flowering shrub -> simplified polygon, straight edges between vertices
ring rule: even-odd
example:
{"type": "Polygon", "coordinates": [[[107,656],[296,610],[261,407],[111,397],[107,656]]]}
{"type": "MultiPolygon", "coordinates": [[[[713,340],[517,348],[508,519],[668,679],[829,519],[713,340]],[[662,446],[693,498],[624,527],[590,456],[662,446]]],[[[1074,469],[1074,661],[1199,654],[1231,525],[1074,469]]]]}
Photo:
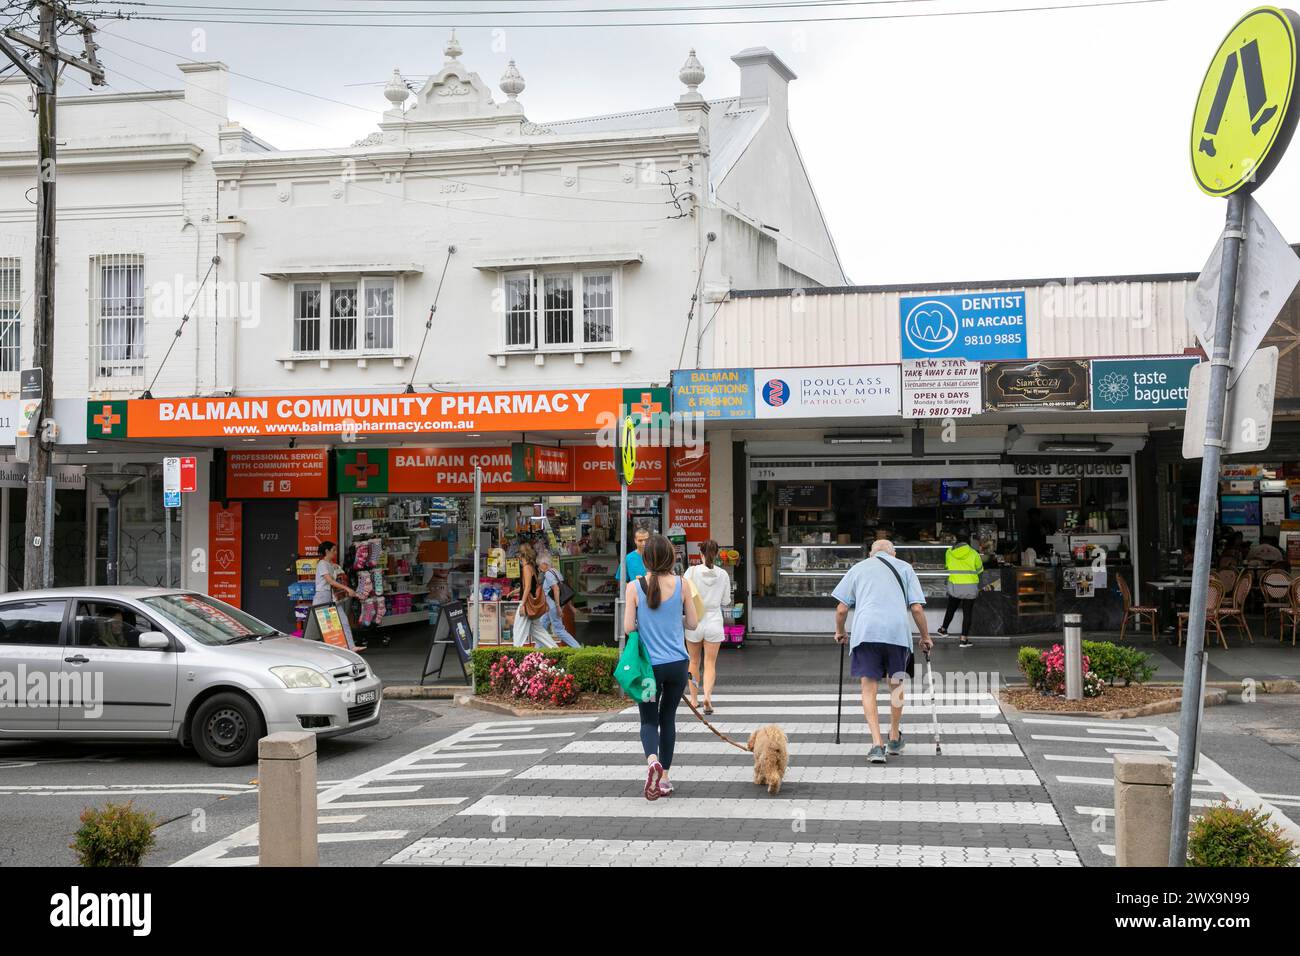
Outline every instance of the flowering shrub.
{"type": "Polygon", "coordinates": [[[490,665],[488,684],[491,691],[498,694],[540,702],[548,702],[555,706],[564,706],[574,703],[578,697],[579,689],[574,676],[539,652],[532,652],[519,661],[504,655],[490,665]]]}
{"type": "MultiPolygon", "coordinates": [[[[1047,695],[1059,696],[1065,693],[1066,677],[1064,648],[1058,644],[1040,654],[1031,648],[1022,648],[1018,660],[1018,666],[1032,687],[1047,695]]],[[[1104,691],[1106,682],[1101,675],[1091,669],[1089,655],[1082,655],[1083,684],[1082,691],[1085,698],[1100,697],[1104,691]]]]}

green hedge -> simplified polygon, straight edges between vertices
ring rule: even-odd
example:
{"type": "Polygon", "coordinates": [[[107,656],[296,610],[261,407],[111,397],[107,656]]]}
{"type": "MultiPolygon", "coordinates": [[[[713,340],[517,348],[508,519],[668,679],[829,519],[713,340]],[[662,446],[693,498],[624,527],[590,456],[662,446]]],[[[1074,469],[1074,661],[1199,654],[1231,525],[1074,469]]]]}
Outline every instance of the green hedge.
{"type": "Polygon", "coordinates": [[[1106,642],[1082,641],[1082,651],[1089,659],[1089,668],[1113,686],[1117,680],[1122,681],[1124,686],[1147,683],[1157,671],[1150,655],[1132,647],[1106,642]]]}
{"type": "MultiPolygon", "coordinates": [[[[614,688],[613,673],[619,654],[616,647],[586,647],[579,649],[562,647],[541,650],[546,660],[555,662],[573,676],[580,692],[612,693],[614,688]]],[[[538,649],[531,647],[479,647],[472,652],[471,663],[477,693],[485,693],[488,689],[488,677],[491,666],[501,656],[512,657],[518,662],[538,649]]]]}
{"type": "Polygon", "coordinates": [[[1041,659],[1042,655],[1041,649],[1034,647],[1021,647],[1018,653],[1017,666],[1026,679],[1026,683],[1032,688],[1039,688],[1045,678],[1046,669],[1041,659]]]}
{"type": "Polygon", "coordinates": [[[1279,825],[1271,822],[1269,813],[1222,803],[1210,808],[1192,821],[1188,841],[1188,865],[1195,867],[1290,867],[1296,864],[1295,846],[1279,825]]]}

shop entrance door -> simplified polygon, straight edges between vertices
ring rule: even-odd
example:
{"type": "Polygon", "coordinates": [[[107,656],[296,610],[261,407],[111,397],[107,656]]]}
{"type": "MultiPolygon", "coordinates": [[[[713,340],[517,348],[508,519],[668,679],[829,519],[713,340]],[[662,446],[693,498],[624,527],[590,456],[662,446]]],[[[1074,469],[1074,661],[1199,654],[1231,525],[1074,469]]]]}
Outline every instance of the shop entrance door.
{"type": "Polygon", "coordinates": [[[297,580],[294,570],[297,544],[297,502],[293,500],[247,500],[243,502],[242,573],[242,610],[279,629],[291,632],[294,626],[293,605],[287,594],[288,586],[297,580]]]}

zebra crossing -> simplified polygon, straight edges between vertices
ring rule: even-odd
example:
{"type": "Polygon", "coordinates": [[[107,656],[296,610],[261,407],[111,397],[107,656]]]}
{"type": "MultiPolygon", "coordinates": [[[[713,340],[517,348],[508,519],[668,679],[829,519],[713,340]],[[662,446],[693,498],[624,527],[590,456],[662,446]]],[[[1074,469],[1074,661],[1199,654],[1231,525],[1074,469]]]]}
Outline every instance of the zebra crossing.
{"type": "MultiPolygon", "coordinates": [[[[752,731],[771,722],[783,725],[789,738],[790,766],[780,793],[774,796],[752,783],[752,757],[715,738],[682,704],[673,769],[674,795],[647,802],[641,794],[645,771],[635,706],[600,719],[586,733],[564,743],[527,768],[500,780],[489,793],[464,804],[430,831],[386,860],[393,865],[808,865],[1077,866],[1081,863],[1062,821],[991,693],[940,694],[937,709],[943,743],[941,756],[933,750],[928,702],[910,694],[902,725],[906,751],[883,766],[865,763],[870,740],[857,695],[846,687],[841,743],[835,744],[835,694],[819,691],[774,693],[756,689],[716,694],[712,724],[742,743],[752,731]]],[[[887,725],[889,696],[881,692],[877,704],[887,725]]]]}
{"type": "MultiPolygon", "coordinates": [[[[1180,738],[1173,729],[1160,725],[1117,720],[1021,715],[1016,718],[1038,770],[1065,815],[1064,821],[1078,844],[1096,850],[1103,859],[1114,859],[1113,759],[1118,754],[1142,753],[1162,756],[1176,763],[1180,738]]],[[[1192,782],[1191,813],[1226,801],[1268,812],[1293,840],[1300,842],[1300,828],[1287,814],[1295,815],[1300,806],[1300,794],[1257,793],[1207,756],[1203,754],[1192,782]]]]}
{"type": "MultiPolygon", "coordinates": [[[[493,782],[525,768],[556,743],[582,735],[595,716],[478,722],[427,746],[357,776],[318,786],[318,840],[321,864],[356,864],[357,844],[391,846],[414,839],[413,832],[423,832],[430,820],[473,801],[477,794],[490,788],[493,782]]],[[[256,822],[178,860],[174,866],[255,866],[258,862],[258,827],[256,822]]],[[[389,853],[386,849],[374,860],[379,863],[389,853]]]]}

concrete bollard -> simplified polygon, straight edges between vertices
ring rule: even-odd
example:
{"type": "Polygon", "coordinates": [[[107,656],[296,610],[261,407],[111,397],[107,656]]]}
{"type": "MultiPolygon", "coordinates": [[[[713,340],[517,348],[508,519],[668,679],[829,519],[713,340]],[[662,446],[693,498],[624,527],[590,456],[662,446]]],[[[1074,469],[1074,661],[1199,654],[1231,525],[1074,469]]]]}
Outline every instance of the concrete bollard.
{"type": "Polygon", "coordinates": [[[1114,756],[1115,859],[1118,867],[1164,867],[1168,865],[1173,811],[1173,765],[1164,757],[1152,754],[1118,754],[1114,756]]]}
{"type": "Polygon", "coordinates": [[[318,848],[316,736],[310,733],[280,732],[271,734],[259,740],[259,790],[258,817],[260,866],[318,866],[318,848]]]}

